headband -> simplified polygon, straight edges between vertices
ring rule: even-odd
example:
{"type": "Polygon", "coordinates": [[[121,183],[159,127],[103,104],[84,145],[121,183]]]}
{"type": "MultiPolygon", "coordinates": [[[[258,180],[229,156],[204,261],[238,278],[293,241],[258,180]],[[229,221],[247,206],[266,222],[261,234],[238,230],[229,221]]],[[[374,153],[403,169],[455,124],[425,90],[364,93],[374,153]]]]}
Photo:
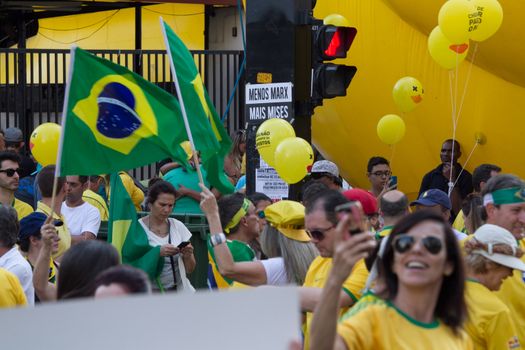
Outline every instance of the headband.
{"type": "Polygon", "coordinates": [[[508,204],[525,203],[525,189],[518,187],[508,188],[500,189],[488,194],[484,195],[483,200],[483,205],[485,206],[490,203],[497,205],[508,204]]]}
{"type": "Polygon", "coordinates": [[[227,234],[229,234],[231,229],[238,225],[240,221],[248,212],[249,207],[251,203],[248,199],[244,198],[243,202],[240,209],[238,210],[227,225],[225,226],[224,231],[227,234]]]}

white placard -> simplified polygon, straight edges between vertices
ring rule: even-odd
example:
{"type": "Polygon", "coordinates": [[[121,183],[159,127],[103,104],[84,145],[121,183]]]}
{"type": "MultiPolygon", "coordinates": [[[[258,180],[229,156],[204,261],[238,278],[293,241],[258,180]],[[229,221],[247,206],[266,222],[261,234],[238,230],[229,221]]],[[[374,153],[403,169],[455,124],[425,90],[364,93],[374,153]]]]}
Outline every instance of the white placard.
{"type": "Polygon", "coordinates": [[[35,308],[0,310],[1,342],[1,349],[103,350],[108,349],[177,349],[181,350],[198,349],[230,350],[239,349],[287,349],[290,341],[299,338],[300,327],[299,322],[300,312],[296,287],[258,288],[221,292],[202,292],[194,294],[181,294],[142,296],[96,300],[69,301],[47,304],[35,308]]]}
{"type": "Polygon", "coordinates": [[[269,197],[274,201],[280,200],[284,198],[288,198],[289,188],[288,184],[280,178],[275,169],[271,167],[261,158],[260,161],[260,167],[256,171],[256,182],[255,191],[266,194],[269,197]]]}
{"type": "Polygon", "coordinates": [[[258,104],[266,104],[279,103],[292,102],[292,86],[293,86],[291,82],[285,82],[283,83],[257,84],[246,84],[245,97],[245,102],[247,105],[258,104]]]}

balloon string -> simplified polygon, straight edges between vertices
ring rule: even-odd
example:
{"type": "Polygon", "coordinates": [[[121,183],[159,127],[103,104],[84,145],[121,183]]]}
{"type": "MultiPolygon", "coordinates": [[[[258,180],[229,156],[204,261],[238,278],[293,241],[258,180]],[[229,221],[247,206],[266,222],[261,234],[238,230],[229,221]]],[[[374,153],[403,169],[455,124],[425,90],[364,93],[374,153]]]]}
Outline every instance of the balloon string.
{"type": "Polygon", "coordinates": [[[470,62],[469,68],[466,79],[460,104],[459,107],[458,113],[456,117],[456,124],[458,123],[462,109],[462,108],[466,94],[468,85],[470,78],[474,61],[475,60],[478,48],[478,44],[477,41],[474,45],[474,50],[471,61],[470,62]]]}
{"type": "Polygon", "coordinates": [[[475,144],[467,158],[462,168],[462,169],[457,177],[453,187],[456,185],[459,180],[460,177],[467,165],[470,159],[473,154],[474,150],[478,147],[479,143],[479,141],[476,141],[475,144]]]}
{"type": "MultiPolygon", "coordinates": [[[[452,116],[453,135],[452,138],[452,148],[450,164],[451,168],[448,184],[448,196],[450,197],[451,193],[453,189],[452,180],[453,167],[454,151],[455,146],[456,126],[456,122],[455,113],[456,109],[453,89],[453,83],[452,81],[454,73],[451,69],[449,72],[449,80],[450,94],[452,110],[451,112],[452,116]]],[[[456,64],[456,74],[454,78],[456,79],[456,83],[455,85],[457,90],[457,77],[458,69],[456,64]]],[[[459,58],[457,55],[456,59],[458,62],[459,58]]]]}

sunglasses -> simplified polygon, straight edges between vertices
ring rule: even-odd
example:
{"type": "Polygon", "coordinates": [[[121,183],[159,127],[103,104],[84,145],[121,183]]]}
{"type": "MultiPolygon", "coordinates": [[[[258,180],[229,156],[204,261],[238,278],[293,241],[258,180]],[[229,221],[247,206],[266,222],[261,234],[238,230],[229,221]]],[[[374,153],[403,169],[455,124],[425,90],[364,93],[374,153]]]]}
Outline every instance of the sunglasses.
{"type": "Polygon", "coordinates": [[[317,241],[322,241],[325,237],[325,233],[335,227],[333,225],[327,228],[311,230],[305,230],[306,232],[309,236],[317,241]]]}
{"type": "Polygon", "coordinates": [[[8,177],[13,177],[15,173],[19,173],[19,168],[15,169],[10,168],[8,169],[0,169],[0,173],[1,172],[5,173],[8,177]]]}
{"type": "MultiPolygon", "coordinates": [[[[408,252],[414,245],[417,241],[415,237],[406,234],[402,234],[394,238],[393,245],[395,251],[401,254],[408,252]]],[[[420,240],[423,245],[428,252],[434,255],[439,254],[443,247],[443,243],[441,239],[433,236],[427,236],[420,240]]]]}

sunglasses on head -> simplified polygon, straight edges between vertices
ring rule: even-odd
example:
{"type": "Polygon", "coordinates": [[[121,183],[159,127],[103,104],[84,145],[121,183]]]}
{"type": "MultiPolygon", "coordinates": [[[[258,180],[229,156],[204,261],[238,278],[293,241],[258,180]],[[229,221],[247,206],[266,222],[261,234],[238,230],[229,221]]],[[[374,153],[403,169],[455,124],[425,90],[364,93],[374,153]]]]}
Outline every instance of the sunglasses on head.
{"type": "MultiPolygon", "coordinates": [[[[402,254],[408,252],[414,245],[417,241],[415,237],[406,234],[402,234],[394,238],[393,247],[395,251],[402,254]]],[[[420,240],[423,245],[428,252],[434,255],[439,254],[443,247],[443,243],[441,239],[433,236],[427,236],[420,240]]]]}
{"type": "Polygon", "coordinates": [[[317,241],[322,241],[325,237],[325,233],[333,228],[334,227],[333,225],[329,227],[324,229],[306,230],[305,229],[306,232],[309,236],[317,241]]]}
{"type": "Polygon", "coordinates": [[[15,169],[10,168],[8,169],[0,169],[0,173],[1,172],[5,173],[8,177],[13,177],[15,173],[19,173],[19,168],[15,169]]]}

